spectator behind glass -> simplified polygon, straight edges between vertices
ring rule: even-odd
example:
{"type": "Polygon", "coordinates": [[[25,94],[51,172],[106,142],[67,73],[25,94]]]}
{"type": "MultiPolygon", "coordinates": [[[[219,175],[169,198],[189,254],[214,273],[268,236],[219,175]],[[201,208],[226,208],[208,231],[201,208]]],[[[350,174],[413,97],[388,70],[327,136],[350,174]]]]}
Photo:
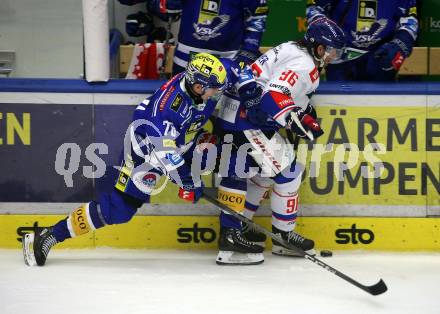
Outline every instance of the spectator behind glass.
{"type": "Polygon", "coordinates": [[[332,81],[350,80],[361,81],[394,81],[399,70],[405,59],[409,57],[416,40],[419,27],[417,17],[416,0],[349,0],[345,1],[327,0],[309,0],[306,12],[308,23],[324,15],[336,22],[346,33],[348,40],[346,53],[343,59],[338,63],[329,65],[326,70],[327,80],[332,81]]]}

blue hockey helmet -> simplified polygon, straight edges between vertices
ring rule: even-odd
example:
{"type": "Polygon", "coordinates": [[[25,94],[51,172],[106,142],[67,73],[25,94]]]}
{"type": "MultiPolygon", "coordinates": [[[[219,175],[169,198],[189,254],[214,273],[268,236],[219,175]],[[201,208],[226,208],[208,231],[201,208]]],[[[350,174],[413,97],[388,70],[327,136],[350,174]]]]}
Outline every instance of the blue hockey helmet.
{"type": "Polygon", "coordinates": [[[347,42],[346,36],[344,32],[335,22],[331,20],[326,17],[319,17],[311,22],[308,26],[308,28],[304,36],[304,39],[309,49],[311,49],[316,60],[318,59],[314,48],[321,44],[325,46],[328,53],[333,48],[336,54],[336,59],[341,58],[344,51],[345,46],[347,42]]]}

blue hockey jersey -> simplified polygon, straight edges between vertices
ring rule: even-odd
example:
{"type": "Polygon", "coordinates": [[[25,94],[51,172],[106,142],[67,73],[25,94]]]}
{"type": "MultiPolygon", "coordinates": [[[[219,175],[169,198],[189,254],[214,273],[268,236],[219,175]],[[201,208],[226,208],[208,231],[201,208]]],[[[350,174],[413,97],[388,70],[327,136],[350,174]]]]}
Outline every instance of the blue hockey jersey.
{"type": "MultiPolygon", "coordinates": [[[[185,86],[185,82],[184,73],[179,73],[164,85],[151,96],[138,105],[134,113],[132,126],[135,134],[139,136],[144,145],[143,154],[149,155],[149,162],[153,167],[165,170],[169,172],[182,166],[188,168],[185,172],[189,172],[189,168],[185,163],[183,156],[189,149],[194,147],[194,136],[201,130],[215,110],[217,103],[217,98],[210,99],[205,103],[196,103],[185,86]]],[[[238,90],[245,82],[240,77],[241,67],[235,62],[228,59],[220,59],[227,72],[227,90],[238,90]]]]}
{"type": "Polygon", "coordinates": [[[200,52],[208,52],[218,57],[229,58],[233,58],[239,50],[258,51],[264,29],[268,10],[266,0],[183,0],[183,8],[177,46],[174,57],[174,63],[181,67],[186,67],[187,62],[193,54],[200,52]]]}
{"type": "Polygon", "coordinates": [[[416,0],[346,0],[342,1],[334,0],[308,0],[309,4],[306,11],[308,22],[320,16],[325,15],[337,23],[345,32],[348,38],[349,53],[346,57],[346,61],[359,57],[364,53],[373,50],[383,43],[391,40],[397,32],[402,31],[409,32],[414,42],[417,37],[418,28],[416,0]]]}

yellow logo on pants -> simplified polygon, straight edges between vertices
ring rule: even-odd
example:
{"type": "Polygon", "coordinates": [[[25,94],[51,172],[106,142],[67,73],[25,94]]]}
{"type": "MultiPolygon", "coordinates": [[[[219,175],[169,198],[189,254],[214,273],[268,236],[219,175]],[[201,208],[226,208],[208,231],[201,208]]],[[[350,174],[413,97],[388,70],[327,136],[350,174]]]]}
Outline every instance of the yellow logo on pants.
{"type": "Polygon", "coordinates": [[[223,204],[227,206],[237,212],[242,212],[244,208],[245,198],[245,194],[241,194],[235,193],[229,191],[221,190],[219,187],[218,194],[218,201],[223,204]]]}

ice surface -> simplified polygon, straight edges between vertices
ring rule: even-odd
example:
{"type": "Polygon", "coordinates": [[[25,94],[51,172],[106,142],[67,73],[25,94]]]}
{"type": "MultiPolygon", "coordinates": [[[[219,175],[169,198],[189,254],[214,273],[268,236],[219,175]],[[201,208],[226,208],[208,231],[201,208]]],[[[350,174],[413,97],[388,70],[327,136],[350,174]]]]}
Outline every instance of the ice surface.
{"type": "Polygon", "coordinates": [[[0,314],[30,313],[35,314],[86,314],[90,313],[117,314],[145,313],[162,314],[166,313],[181,314],[185,313],[270,314],[296,313],[300,314],[363,313],[374,314],[385,313],[440,314],[440,253],[404,253],[334,252],[333,258],[320,258],[332,266],[364,284],[374,284],[382,277],[390,289],[382,296],[371,296],[309,261],[303,259],[279,257],[267,254],[265,263],[257,266],[218,266],[214,263],[216,252],[198,251],[156,251],[97,249],[93,250],[56,250],[51,252],[45,267],[28,267],[24,265],[21,250],[0,250],[0,314]]]}

